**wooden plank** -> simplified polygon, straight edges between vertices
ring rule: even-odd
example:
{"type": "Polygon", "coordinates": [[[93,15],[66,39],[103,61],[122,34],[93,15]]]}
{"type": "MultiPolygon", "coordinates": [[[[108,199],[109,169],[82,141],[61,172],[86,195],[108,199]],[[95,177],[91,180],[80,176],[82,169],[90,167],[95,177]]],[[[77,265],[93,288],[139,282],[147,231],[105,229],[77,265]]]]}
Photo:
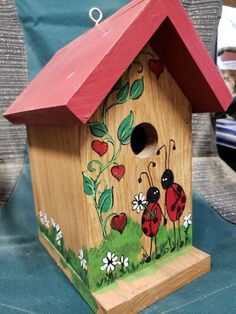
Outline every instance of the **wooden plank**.
{"type": "Polygon", "coordinates": [[[224,0],[224,3],[223,4],[227,6],[235,7],[236,9],[236,0],[224,0]]]}
{"type": "MultiPolygon", "coordinates": [[[[81,282],[81,288],[79,288],[77,284],[76,288],[90,305],[94,312],[102,314],[116,314],[125,313],[134,314],[156,302],[157,302],[182,287],[210,271],[211,259],[209,255],[193,247],[185,254],[178,257],[173,261],[168,262],[155,270],[150,272],[150,274],[139,274],[136,278],[119,280],[108,289],[93,293],[88,298],[88,294],[83,294],[83,285],[81,282]],[[94,298],[95,302],[93,302],[92,298],[94,298]]],[[[73,270],[67,267],[64,267],[61,261],[62,256],[54,249],[43,235],[39,235],[39,240],[46,249],[57,264],[67,277],[73,284],[72,275],[73,270]]]]}
{"type": "Polygon", "coordinates": [[[81,198],[83,193],[82,188],[81,174],[82,172],[80,156],[80,145],[81,141],[80,134],[80,129],[78,125],[71,127],[53,126],[37,127],[31,126],[27,128],[29,148],[29,155],[31,167],[31,173],[36,213],[39,220],[39,211],[46,211],[49,220],[52,218],[60,226],[66,241],[67,245],[77,253],[86,243],[86,231],[84,227],[87,222],[86,209],[81,198]]]}
{"type": "Polygon", "coordinates": [[[99,309],[98,313],[107,313],[112,314],[127,313],[131,314],[136,313],[155,302],[159,301],[166,296],[201,276],[210,271],[211,260],[209,255],[193,247],[186,255],[180,256],[173,261],[167,263],[152,273],[141,278],[134,278],[133,281],[129,280],[119,280],[116,285],[109,290],[97,292],[93,294],[99,305],[99,309]]]}
{"type": "Polygon", "coordinates": [[[76,289],[84,299],[89,305],[94,312],[96,313],[98,309],[98,306],[96,301],[89,290],[89,288],[85,286],[83,282],[80,277],[76,274],[75,270],[69,265],[65,261],[63,256],[57,251],[55,249],[44,235],[40,233],[39,236],[39,240],[46,250],[47,250],[50,255],[54,260],[59,268],[63,271],[66,276],[72,283],[76,289]]]}

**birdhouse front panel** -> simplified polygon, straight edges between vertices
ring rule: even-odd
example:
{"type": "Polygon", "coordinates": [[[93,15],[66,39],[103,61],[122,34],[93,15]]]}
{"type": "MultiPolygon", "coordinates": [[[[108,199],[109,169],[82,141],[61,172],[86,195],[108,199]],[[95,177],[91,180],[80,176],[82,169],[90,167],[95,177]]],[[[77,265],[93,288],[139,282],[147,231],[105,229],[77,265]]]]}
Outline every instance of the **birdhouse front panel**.
{"type": "Polygon", "coordinates": [[[150,47],[146,46],[130,65],[105,99],[103,103],[86,125],[81,124],[69,126],[28,126],[29,149],[36,208],[41,238],[50,248],[54,257],[76,285],[85,286],[93,292],[112,287],[113,283],[137,273],[139,277],[145,276],[147,270],[154,271],[158,269],[169,260],[187,254],[191,248],[192,240],[192,229],[191,218],[192,206],[191,183],[191,106],[162,62],[150,47]]]}

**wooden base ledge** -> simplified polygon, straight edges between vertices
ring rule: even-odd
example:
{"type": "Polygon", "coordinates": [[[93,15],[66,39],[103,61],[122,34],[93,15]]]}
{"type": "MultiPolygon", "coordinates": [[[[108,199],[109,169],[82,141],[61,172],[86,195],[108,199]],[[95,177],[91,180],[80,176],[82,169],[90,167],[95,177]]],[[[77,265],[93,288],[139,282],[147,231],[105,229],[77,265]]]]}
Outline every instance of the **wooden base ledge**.
{"type": "MultiPolygon", "coordinates": [[[[92,294],[97,304],[96,312],[104,314],[106,313],[113,314],[130,313],[128,314],[136,313],[156,302],[162,299],[173,292],[182,287],[206,273],[210,271],[211,259],[209,255],[193,247],[191,247],[185,254],[175,257],[173,261],[169,261],[162,265],[156,270],[149,271],[145,269],[126,278],[118,280],[112,285],[92,294]]],[[[60,256],[52,247],[45,237],[40,234],[39,239],[43,245],[69,279],[72,281],[71,274],[68,267],[64,268],[60,261],[60,256]]]]}
{"type": "Polygon", "coordinates": [[[133,280],[125,279],[117,281],[117,285],[110,290],[107,289],[92,294],[99,306],[98,313],[107,313],[112,314],[119,313],[136,313],[154,303],[162,299],[176,290],[186,285],[206,273],[210,271],[211,259],[209,255],[193,247],[186,254],[178,257],[172,262],[168,262],[162,266],[155,272],[133,280]]]}

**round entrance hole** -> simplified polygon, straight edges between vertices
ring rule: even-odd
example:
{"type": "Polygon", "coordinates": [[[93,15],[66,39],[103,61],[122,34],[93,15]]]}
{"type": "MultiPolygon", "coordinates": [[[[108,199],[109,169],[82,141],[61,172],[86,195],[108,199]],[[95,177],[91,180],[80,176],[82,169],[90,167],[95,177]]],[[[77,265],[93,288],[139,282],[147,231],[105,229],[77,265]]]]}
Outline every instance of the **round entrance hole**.
{"type": "Polygon", "coordinates": [[[152,124],[148,123],[141,123],[135,127],[131,135],[131,146],[132,150],[137,157],[142,158],[147,158],[154,154],[156,151],[158,139],[158,135],[156,130],[152,124]]]}

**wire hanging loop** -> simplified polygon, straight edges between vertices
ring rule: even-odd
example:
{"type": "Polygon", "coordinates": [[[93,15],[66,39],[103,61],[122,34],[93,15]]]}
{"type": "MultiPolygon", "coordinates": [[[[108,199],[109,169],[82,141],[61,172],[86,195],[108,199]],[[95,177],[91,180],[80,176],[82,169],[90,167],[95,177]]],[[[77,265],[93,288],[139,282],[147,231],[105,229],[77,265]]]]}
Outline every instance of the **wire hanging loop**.
{"type": "Polygon", "coordinates": [[[97,26],[101,21],[103,17],[103,13],[102,12],[99,8],[94,7],[90,9],[89,14],[90,19],[95,23],[95,26],[97,26]],[[95,12],[99,14],[98,17],[95,17],[94,14],[95,12]]]}

